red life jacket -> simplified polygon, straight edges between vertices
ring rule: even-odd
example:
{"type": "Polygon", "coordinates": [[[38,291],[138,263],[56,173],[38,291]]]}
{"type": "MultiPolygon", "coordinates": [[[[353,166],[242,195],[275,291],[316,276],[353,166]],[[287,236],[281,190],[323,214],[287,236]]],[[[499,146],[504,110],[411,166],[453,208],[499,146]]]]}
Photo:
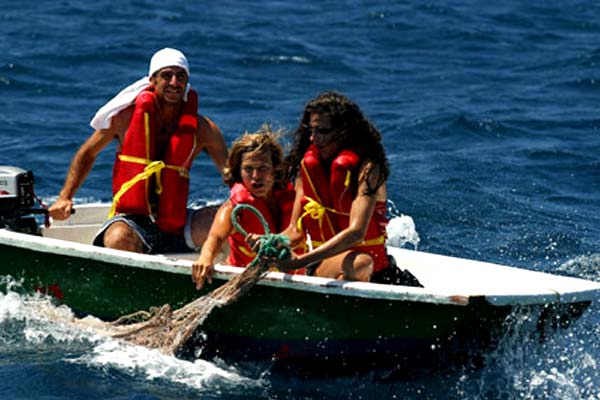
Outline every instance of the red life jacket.
{"type": "Polygon", "coordinates": [[[189,186],[189,169],[193,161],[192,157],[196,144],[196,134],[198,126],[197,113],[198,100],[196,91],[188,91],[188,100],[184,104],[176,131],[172,134],[161,161],[157,160],[156,149],[157,122],[156,122],[158,102],[153,89],[146,89],[137,96],[133,115],[122,146],[121,152],[117,154],[113,169],[113,207],[110,217],[116,212],[126,214],[149,215],[154,217],[158,226],[163,230],[174,233],[181,233],[186,221],[189,186]],[[150,200],[152,191],[157,194],[158,204],[154,208],[150,200]]]}
{"type": "MultiPolygon", "coordinates": [[[[328,171],[320,160],[318,148],[312,144],[307,150],[301,163],[301,176],[304,195],[301,203],[304,211],[298,222],[299,227],[310,237],[313,247],[318,247],[341,231],[349,226],[349,215],[352,203],[357,193],[357,178],[362,160],[355,152],[347,149],[340,151],[333,160],[328,171]]],[[[385,245],[387,237],[386,230],[388,220],[386,216],[386,202],[378,201],[370,220],[364,240],[351,249],[358,251],[365,252],[371,255],[374,261],[374,273],[389,266],[385,245]]]]}
{"type": "MultiPolygon", "coordinates": [[[[273,194],[274,198],[273,203],[277,205],[276,213],[273,213],[263,198],[256,198],[252,194],[242,183],[235,183],[230,190],[230,200],[234,207],[239,204],[247,204],[256,208],[264,217],[268,224],[270,233],[278,233],[288,227],[292,212],[295,195],[295,191],[291,182],[282,190],[275,190],[273,194]]],[[[256,255],[247,244],[242,234],[237,231],[228,237],[230,252],[227,263],[234,266],[245,266],[252,262],[256,255]]],[[[242,210],[237,213],[238,222],[242,228],[248,233],[264,234],[265,231],[260,221],[253,213],[248,210],[242,210]]],[[[297,274],[304,274],[304,268],[296,270],[290,271],[290,273],[297,274]]]]}

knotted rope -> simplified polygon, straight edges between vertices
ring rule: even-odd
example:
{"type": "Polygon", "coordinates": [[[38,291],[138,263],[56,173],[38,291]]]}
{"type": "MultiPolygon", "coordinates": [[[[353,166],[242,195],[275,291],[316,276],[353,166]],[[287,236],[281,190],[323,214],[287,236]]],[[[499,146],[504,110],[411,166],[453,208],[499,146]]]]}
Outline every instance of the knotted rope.
{"type": "Polygon", "coordinates": [[[277,259],[286,259],[291,256],[291,252],[288,238],[283,235],[270,233],[267,222],[257,209],[247,204],[240,204],[235,207],[231,216],[234,227],[244,235],[248,235],[238,222],[237,213],[244,209],[248,209],[258,217],[266,233],[260,237],[257,255],[244,271],[213,291],[187,304],[173,312],[168,304],[150,310],[150,313],[143,311],[122,317],[111,323],[107,323],[102,326],[97,324],[93,327],[102,331],[106,334],[135,344],[157,349],[166,354],[174,355],[179,348],[184,345],[197,328],[201,325],[215,307],[222,307],[235,301],[247,293],[277,259]],[[140,322],[128,323],[136,319],[141,319],[146,319],[140,322]]]}
{"type": "Polygon", "coordinates": [[[237,217],[237,213],[242,210],[246,209],[252,212],[260,221],[263,227],[265,233],[258,239],[259,248],[257,255],[247,267],[248,268],[258,263],[262,260],[269,259],[285,260],[291,258],[291,251],[289,238],[284,235],[271,233],[267,222],[262,214],[254,207],[248,204],[242,204],[237,205],[234,209],[231,216],[231,221],[234,226],[245,238],[248,234],[239,223],[237,217]]]}

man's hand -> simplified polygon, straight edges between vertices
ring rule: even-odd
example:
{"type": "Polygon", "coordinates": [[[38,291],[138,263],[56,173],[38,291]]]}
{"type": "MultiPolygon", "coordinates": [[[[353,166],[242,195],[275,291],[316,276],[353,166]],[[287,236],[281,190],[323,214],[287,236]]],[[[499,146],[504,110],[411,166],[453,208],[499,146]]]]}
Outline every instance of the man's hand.
{"type": "Polygon", "coordinates": [[[58,220],[64,220],[68,219],[71,215],[73,211],[73,204],[72,200],[68,199],[63,199],[59,198],[56,202],[49,207],[48,212],[51,218],[58,220]]]}

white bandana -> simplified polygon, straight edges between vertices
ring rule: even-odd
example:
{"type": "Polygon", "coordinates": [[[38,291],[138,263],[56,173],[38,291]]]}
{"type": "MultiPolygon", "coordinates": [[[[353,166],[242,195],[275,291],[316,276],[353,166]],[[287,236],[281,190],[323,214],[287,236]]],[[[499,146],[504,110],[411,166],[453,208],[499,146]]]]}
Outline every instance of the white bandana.
{"type": "MultiPolygon", "coordinates": [[[[156,52],[151,59],[149,69],[149,75],[142,78],[125,88],[103,106],[99,109],[91,121],[90,126],[96,130],[109,128],[111,123],[111,119],[122,110],[128,107],[132,104],[139,93],[149,86],[149,78],[156,72],[165,67],[174,66],[180,67],[186,71],[189,78],[189,64],[184,54],[178,50],[170,48],[165,48],[156,52]]],[[[187,94],[190,88],[190,84],[188,83],[183,100],[187,102],[187,94]]]]}

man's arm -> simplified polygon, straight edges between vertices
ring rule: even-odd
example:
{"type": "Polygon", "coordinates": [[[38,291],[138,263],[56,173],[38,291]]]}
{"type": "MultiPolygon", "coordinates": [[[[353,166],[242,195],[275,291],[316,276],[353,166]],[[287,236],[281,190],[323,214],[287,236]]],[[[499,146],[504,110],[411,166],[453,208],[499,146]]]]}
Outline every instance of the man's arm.
{"type": "Polygon", "coordinates": [[[222,172],[228,157],[228,151],[226,143],[222,133],[216,124],[208,118],[203,116],[199,116],[198,123],[198,128],[199,146],[200,150],[205,150],[211,158],[218,169],[221,174],[222,172]]]}
{"type": "Polygon", "coordinates": [[[114,139],[118,137],[123,137],[126,131],[132,115],[132,108],[124,110],[113,118],[111,122],[111,126],[107,129],[96,130],[77,151],[72,161],[66,177],[65,182],[57,200],[48,210],[51,217],[57,220],[64,220],[70,217],[72,210],[72,200],[76,192],[84,182],[92,167],[99,153],[114,139]]]}

